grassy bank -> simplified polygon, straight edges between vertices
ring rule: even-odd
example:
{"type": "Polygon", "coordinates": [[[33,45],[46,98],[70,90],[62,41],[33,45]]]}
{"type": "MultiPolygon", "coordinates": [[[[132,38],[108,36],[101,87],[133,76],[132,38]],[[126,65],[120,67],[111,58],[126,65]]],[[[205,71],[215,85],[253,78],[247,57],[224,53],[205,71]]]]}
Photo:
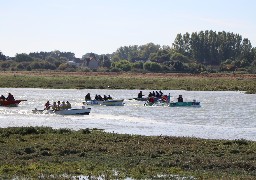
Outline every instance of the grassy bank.
{"type": "Polygon", "coordinates": [[[229,140],[207,140],[192,138],[184,138],[161,136],[154,137],[134,135],[126,135],[102,132],[98,130],[91,130],[87,129],[76,131],[72,131],[68,129],[60,129],[56,130],[45,127],[22,127],[20,128],[4,128],[0,129],[0,179],[9,179],[15,177],[45,178],[64,179],[63,174],[68,180],[72,176],[85,175],[89,175],[98,177],[104,175],[105,179],[122,179],[126,177],[136,178],[134,179],[154,178],[158,175],[165,175],[166,179],[170,179],[174,175],[204,179],[256,179],[256,142],[241,140],[227,141],[229,140]]]}
{"type": "Polygon", "coordinates": [[[0,77],[0,87],[10,87],[33,88],[44,88],[87,89],[105,89],[109,88],[114,89],[160,89],[165,90],[170,89],[177,90],[210,91],[214,91],[218,90],[225,91],[246,91],[249,93],[256,93],[256,75],[232,74],[210,74],[202,75],[180,74],[143,74],[111,73],[98,73],[94,72],[86,73],[77,73],[55,72],[3,72],[0,77]]]}

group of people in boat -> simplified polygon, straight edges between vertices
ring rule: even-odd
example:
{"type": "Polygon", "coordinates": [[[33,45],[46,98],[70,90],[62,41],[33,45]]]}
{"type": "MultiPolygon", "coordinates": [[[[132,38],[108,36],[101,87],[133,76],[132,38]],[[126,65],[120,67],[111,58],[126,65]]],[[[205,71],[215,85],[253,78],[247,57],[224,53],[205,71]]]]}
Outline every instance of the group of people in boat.
{"type": "Polygon", "coordinates": [[[14,96],[10,93],[9,92],[7,98],[3,95],[0,96],[0,101],[15,101],[15,100],[14,96]]]}
{"type": "MultiPolygon", "coordinates": [[[[153,97],[160,98],[164,95],[163,94],[161,90],[159,92],[157,91],[149,92],[148,98],[153,97]]],[[[143,96],[142,92],[141,90],[138,94],[138,98],[142,98],[144,95],[143,96]]]]}
{"type": "MultiPolygon", "coordinates": [[[[159,93],[158,91],[149,92],[148,98],[147,98],[149,103],[155,103],[157,101],[168,102],[168,97],[167,95],[163,95],[162,91],[160,89],[159,93]]],[[[178,99],[177,97],[178,102],[183,102],[183,98],[182,95],[179,95],[178,99]]],[[[141,90],[138,94],[138,98],[142,98],[144,95],[143,96],[142,92],[141,90]]]]}
{"type": "MultiPolygon", "coordinates": [[[[148,99],[148,102],[153,103],[156,101],[162,100],[160,101],[166,101],[167,99],[167,95],[163,95],[163,93],[160,89],[159,93],[158,91],[149,92],[147,99],[148,99]]],[[[141,97],[145,95],[142,94],[142,92],[141,90],[138,94],[138,98],[143,98],[141,97]]]]}
{"type": "MultiPolygon", "coordinates": [[[[112,98],[110,95],[106,96],[108,95],[103,95],[103,98],[101,95],[97,95],[96,93],[94,100],[102,101],[111,100],[112,98]]],[[[88,101],[92,100],[89,92],[85,97],[85,101],[88,101]]]]}
{"type": "Polygon", "coordinates": [[[71,105],[69,101],[62,101],[62,104],[60,101],[54,102],[52,103],[54,104],[50,104],[50,103],[48,100],[45,104],[45,106],[44,110],[51,110],[51,109],[56,111],[60,110],[69,109],[71,108],[71,105]]]}

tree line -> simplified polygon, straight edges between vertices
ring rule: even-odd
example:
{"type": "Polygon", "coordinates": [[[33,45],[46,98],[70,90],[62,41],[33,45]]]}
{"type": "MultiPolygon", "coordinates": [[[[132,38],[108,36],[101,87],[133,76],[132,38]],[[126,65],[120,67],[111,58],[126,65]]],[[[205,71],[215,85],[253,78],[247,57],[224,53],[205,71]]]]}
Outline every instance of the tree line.
{"type": "Polygon", "coordinates": [[[81,58],[76,58],[74,53],[70,52],[61,52],[57,50],[49,52],[34,52],[27,54],[24,53],[18,54],[14,57],[7,57],[0,51],[0,70],[30,70],[47,69],[54,70],[77,71],[124,71],[147,72],[184,72],[195,73],[212,72],[235,71],[240,71],[248,73],[256,73],[256,48],[251,45],[249,39],[245,38],[238,34],[222,31],[223,32],[207,31],[194,32],[192,33],[178,34],[171,46],[162,46],[151,43],[138,46],[139,45],[124,46],[119,48],[114,52],[110,54],[103,54],[87,53],[81,58]],[[82,63],[92,55],[99,61],[99,68],[91,70],[82,63]],[[79,66],[75,66],[68,63],[70,61],[82,64],[79,66]]]}

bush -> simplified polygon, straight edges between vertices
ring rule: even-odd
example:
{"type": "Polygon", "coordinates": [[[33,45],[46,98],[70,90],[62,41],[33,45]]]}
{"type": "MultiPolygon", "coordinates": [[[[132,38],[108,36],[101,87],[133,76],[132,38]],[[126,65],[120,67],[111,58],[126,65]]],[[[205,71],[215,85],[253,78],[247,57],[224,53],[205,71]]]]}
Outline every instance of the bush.
{"type": "Polygon", "coordinates": [[[162,68],[161,65],[155,62],[148,62],[144,63],[143,69],[151,72],[161,72],[162,68]]]}
{"type": "Polygon", "coordinates": [[[122,70],[118,68],[114,67],[110,69],[110,72],[121,72],[122,70]]]}

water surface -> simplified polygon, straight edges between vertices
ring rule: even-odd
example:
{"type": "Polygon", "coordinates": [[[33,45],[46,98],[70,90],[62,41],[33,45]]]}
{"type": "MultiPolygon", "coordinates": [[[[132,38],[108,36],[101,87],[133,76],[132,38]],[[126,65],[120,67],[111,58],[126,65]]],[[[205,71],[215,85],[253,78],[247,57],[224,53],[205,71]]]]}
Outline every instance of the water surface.
{"type": "MultiPolygon", "coordinates": [[[[148,135],[160,135],[183,136],[195,137],[211,139],[239,139],[256,140],[256,94],[244,94],[243,92],[223,91],[184,91],[164,90],[164,94],[170,93],[173,97],[177,98],[179,94],[183,95],[184,101],[196,99],[201,102],[202,108],[180,107],[150,107],[144,106],[144,102],[129,100],[133,97],[136,97],[139,90],[105,90],[93,89],[89,90],[46,89],[22,88],[0,88],[1,94],[6,95],[10,92],[18,99],[28,99],[24,102],[21,102],[19,106],[10,108],[0,106],[0,127],[29,126],[49,126],[55,128],[70,128],[75,130],[89,128],[96,128],[103,129],[108,132],[148,135]],[[42,109],[44,104],[48,100],[51,102],[60,100],[61,101],[70,101],[73,107],[81,107],[85,96],[89,91],[94,98],[95,94],[110,95],[114,98],[120,98],[125,99],[125,105],[121,107],[92,106],[91,114],[82,116],[64,116],[52,114],[33,114],[31,110],[35,108],[42,109]]],[[[145,90],[143,94],[147,95],[150,92],[145,90]]]]}

